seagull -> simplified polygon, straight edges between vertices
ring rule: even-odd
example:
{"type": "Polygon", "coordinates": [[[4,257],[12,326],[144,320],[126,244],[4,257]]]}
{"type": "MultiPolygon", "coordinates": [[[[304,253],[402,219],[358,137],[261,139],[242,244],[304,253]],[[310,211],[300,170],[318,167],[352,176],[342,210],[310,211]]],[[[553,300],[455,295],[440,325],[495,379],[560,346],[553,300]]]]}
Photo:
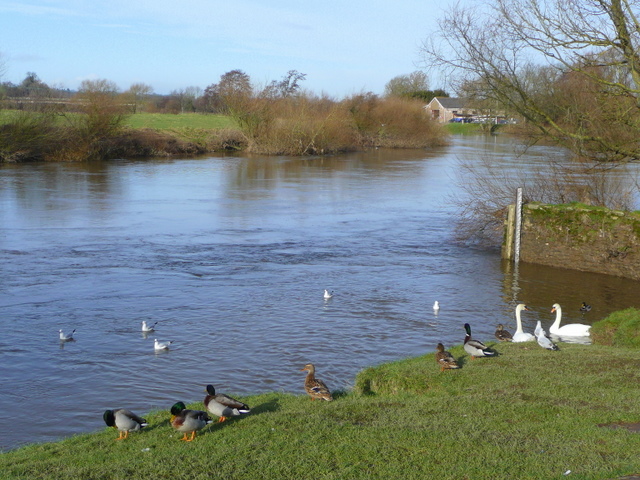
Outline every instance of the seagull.
{"type": "Polygon", "coordinates": [[[439,302],[437,300],[434,302],[433,309],[436,314],[439,310],[440,309],[439,302]]]}
{"type": "Polygon", "coordinates": [[[535,329],[534,333],[537,339],[538,344],[542,347],[549,350],[555,350],[553,351],[559,350],[559,347],[550,340],[546,335],[545,331],[541,325],[541,321],[538,321],[535,329]]]}
{"type": "Polygon", "coordinates": [[[151,325],[147,325],[146,321],[143,320],[142,323],[142,329],[141,327],[142,332],[153,332],[154,330],[155,324],[156,326],[158,322],[155,322],[155,323],[151,325]]]}
{"type": "Polygon", "coordinates": [[[333,294],[333,290],[332,292],[329,292],[326,288],[324,291],[324,299],[326,300],[332,298],[333,294]]]}
{"type": "Polygon", "coordinates": [[[173,341],[160,342],[156,339],[154,339],[154,348],[156,351],[167,350],[169,349],[169,345],[173,343],[173,341]]]}
{"type": "Polygon", "coordinates": [[[65,342],[74,340],[73,335],[76,330],[75,329],[71,332],[65,335],[61,329],[59,331],[59,335],[60,341],[65,342]]]}

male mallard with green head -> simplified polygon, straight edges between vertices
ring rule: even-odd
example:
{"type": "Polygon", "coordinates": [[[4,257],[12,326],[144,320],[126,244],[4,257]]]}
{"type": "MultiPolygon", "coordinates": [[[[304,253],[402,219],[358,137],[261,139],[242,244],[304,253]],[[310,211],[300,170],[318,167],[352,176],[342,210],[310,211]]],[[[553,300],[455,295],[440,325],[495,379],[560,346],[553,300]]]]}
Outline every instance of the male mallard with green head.
{"type": "Polygon", "coordinates": [[[207,385],[206,388],[207,395],[204,399],[203,403],[207,411],[219,417],[219,422],[223,422],[227,420],[228,417],[241,415],[250,413],[250,409],[249,406],[225,394],[220,393],[216,393],[215,388],[211,385],[207,385]]]}
{"type": "Polygon", "coordinates": [[[115,440],[120,440],[128,438],[129,431],[136,431],[148,425],[147,421],[143,418],[136,415],[129,410],[121,408],[120,409],[106,410],[103,415],[103,419],[108,427],[113,427],[119,429],[119,437],[115,440]]]}
{"type": "Polygon", "coordinates": [[[188,410],[183,402],[176,402],[171,408],[171,417],[170,422],[173,428],[185,434],[181,440],[190,441],[194,440],[197,431],[202,429],[208,424],[212,422],[206,412],[198,410],[188,410]],[[189,439],[187,433],[192,433],[189,439]]]}
{"type": "Polygon", "coordinates": [[[313,364],[310,363],[305,365],[301,371],[308,371],[305,381],[304,387],[306,392],[311,398],[311,400],[320,399],[328,401],[332,401],[333,399],[332,395],[325,383],[321,380],[315,377],[315,368],[313,364]]]}
{"type": "Polygon", "coordinates": [[[472,339],[471,334],[471,328],[469,324],[465,322],[464,326],[466,333],[464,341],[464,350],[471,356],[472,360],[476,357],[497,356],[497,352],[488,348],[485,344],[480,341],[472,339]]]}

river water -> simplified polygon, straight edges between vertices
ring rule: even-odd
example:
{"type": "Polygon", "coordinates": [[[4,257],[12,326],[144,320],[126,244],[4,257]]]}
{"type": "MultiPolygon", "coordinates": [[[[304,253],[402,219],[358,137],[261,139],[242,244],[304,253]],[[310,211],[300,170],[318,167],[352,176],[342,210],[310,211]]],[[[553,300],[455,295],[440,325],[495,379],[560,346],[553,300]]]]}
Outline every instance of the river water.
{"type": "MultiPolygon", "coordinates": [[[[479,136],[454,138],[452,145],[431,151],[376,151],[322,158],[217,157],[73,164],[0,165],[0,302],[2,381],[0,392],[0,450],[35,442],[43,442],[103,428],[102,413],[106,408],[127,407],[140,414],[170,407],[175,401],[201,401],[206,383],[220,390],[240,396],[273,390],[303,394],[304,363],[312,362],[331,389],[350,389],[358,371],[368,366],[432,352],[440,340],[447,346],[463,343],[463,323],[470,322],[477,338],[491,341],[497,322],[514,331],[513,307],[522,300],[533,310],[524,314],[525,329],[530,332],[539,318],[546,327],[552,322],[551,305],[557,302],[564,306],[564,322],[593,323],[614,310],[640,305],[637,282],[607,276],[524,264],[516,268],[500,259],[499,252],[464,247],[451,239],[456,217],[448,196],[459,188],[455,180],[459,160],[491,155],[497,168],[511,168],[514,148],[507,139],[479,136]],[[34,422],[15,428],[8,417],[16,408],[33,414],[34,422]],[[169,352],[156,354],[153,339],[174,341],[169,352]],[[60,344],[57,330],[76,330],[74,342],[60,344]],[[145,337],[140,330],[141,321],[158,322],[156,332],[145,337]],[[594,307],[586,316],[577,311],[584,300],[594,307]],[[332,299],[323,300],[324,288],[335,291],[332,299]],[[442,307],[437,316],[431,308],[436,299],[442,307]]],[[[541,153],[534,150],[518,160],[520,166],[539,164],[541,153]]]]}

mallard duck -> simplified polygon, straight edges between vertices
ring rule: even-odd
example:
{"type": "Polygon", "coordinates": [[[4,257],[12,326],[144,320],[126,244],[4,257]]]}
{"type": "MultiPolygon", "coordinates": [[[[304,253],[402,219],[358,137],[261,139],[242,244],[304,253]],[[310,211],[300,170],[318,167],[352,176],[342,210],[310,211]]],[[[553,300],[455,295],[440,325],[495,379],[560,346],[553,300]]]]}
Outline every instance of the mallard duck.
{"type": "Polygon", "coordinates": [[[460,368],[457,362],[451,353],[445,350],[443,343],[437,343],[437,351],[435,355],[436,362],[440,365],[442,372],[446,369],[456,369],[460,368]]]}
{"type": "Polygon", "coordinates": [[[129,410],[121,408],[120,409],[106,410],[103,415],[103,419],[108,427],[113,427],[119,429],[119,437],[114,440],[127,439],[130,431],[136,431],[148,425],[147,421],[143,418],[139,417],[129,410]]]}
{"type": "Polygon", "coordinates": [[[558,346],[551,341],[546,335],[545,331],[541,325],[541,321],[538,321],[536,327],[534,331],[538,344],[542,347],[546,349],[555,351],[559,350],[558,346]]]}
{"type": "Polygon", "coordinates": [[[324,299],[327,300],[333,297],[333,291],[329,292],[326,288],[324,291],[324,299]]]}
{"type": "Polygon", "coordinates": [[[560,327],[562,312],[560,305],[556,303],[552,308],[551,313],[556,313],[556,317],[554,322],[550,328],[550,333],[559,336],[567,336],[571,337],[580,336],[589,336],[591,326],[583,324],[568,324],[560,327]]]}
{"type": "Polygon", "coordinates": [[[465,322],[464,326],[466,333],[464,341],[464,349],[471,357],[473,359],[476,357],[497,356],[497,352],[488,348],[485,344],[480,341],[472,339],[471,334],[471,328],[469,324],[465,322]]]}
{"type": "Polygon", "coordinates": [[[584,313],[591,311],[592,308],[591,305],[586,304],[586,302],[582,302],[582,304],[580,308],[580,311],[584,313]]]}
{"type": "Polygon", "coordinates": [[[333,399],[331,393],[326,385],[322,380],[315,378],[315,368],[313,364],[310,363],[305,365],[301,371],[308,371],[305,381],[304,387],[306,392],[311,398],[311,400],[318,399],[322,399],[328,401],[332,401],[333,399]]]}
{"type": "Polygon", "coordinates": [[[160,342],[156,339],[154,339],[154,350],[159,351],[164,350],[168,350],[170,345],[174,342],[172,341],[160,342]]]}
{"type": "Polygon", "coordinates": [[[171,415],[170,422],[172,427],[178,431],[185,433],[181,440],[188,441],[193,441],[197,431],[202,429],[208,424],[212,422],[209,416],[203,411],[186,409],[184,402],[177,402],[170,408],[171,415]],[[188,433],[192,435],[188,438],[188,433]]]}
{"type": "Polygon", "coordinates": [[[212,385],[206,385],[206,391],[208,394],[204,399],[203,403],[207,411],[219,417],[219,422],[223,422],[227,420],[227,417],[238,416],[250,413],[250,409],[249,406],[225,394],[217,393],[212,385]]]}
{"type": "Polygon", "coordinates": [[[497,328],[495,332],[495,337],[500,341],[512,341],[512,336],[510,332],[504,329],[504,327],[502,324],[498,324],[497,328]]]}
{"type": "Polygon", "coordinates": [[[151,325],[148,325],[143,319],[142,324],[141,331],[144,332],[151,332],[155,331],[155,324],[156,326],[158,322],[156,322],[151,325]]]}
{"type": "Polygon", "coordinates": [[[75,329],[70,332],[71,333],[64,334],[63,330],[59,329],[59,338],[61,342],[65,342],[72,341],[74,340],[73,336],[76,330],[75,329]]]}
{"type": "Polygon", "coordinates": [[[515,312],[517,327],[516,331],[513,335],[512,340],[514,342],[524,342],[533,341],[537,338],[533,334],[525,332],[523,330],[521,318],[521,312],[524,310],[529,310],[527,306],[521,303],[516,306],[515,312]]]}

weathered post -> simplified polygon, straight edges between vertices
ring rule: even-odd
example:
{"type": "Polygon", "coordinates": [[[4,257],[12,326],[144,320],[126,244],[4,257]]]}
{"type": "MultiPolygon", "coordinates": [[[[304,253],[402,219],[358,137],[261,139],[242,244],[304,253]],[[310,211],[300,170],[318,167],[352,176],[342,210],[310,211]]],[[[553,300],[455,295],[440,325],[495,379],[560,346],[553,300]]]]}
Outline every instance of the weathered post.
{"type": "Polygon", "coordinates": [[[518,187],[517,190],[515,213],[515,237],[514,242],[515,246],[514,259],[514,263],[519,264],[521,243],[520,241],[521,237],[522,215],[523,191],[522,187],[518,187]]]}
{"type": "Polygon", "coordinates": [[[511,204],[507,206],[507,215],[505,228],[505,232],[504,245],[502,251],[502,258],[510,261],[513,260],[514,235],[515,225],[515,204],[511,204]]]}

